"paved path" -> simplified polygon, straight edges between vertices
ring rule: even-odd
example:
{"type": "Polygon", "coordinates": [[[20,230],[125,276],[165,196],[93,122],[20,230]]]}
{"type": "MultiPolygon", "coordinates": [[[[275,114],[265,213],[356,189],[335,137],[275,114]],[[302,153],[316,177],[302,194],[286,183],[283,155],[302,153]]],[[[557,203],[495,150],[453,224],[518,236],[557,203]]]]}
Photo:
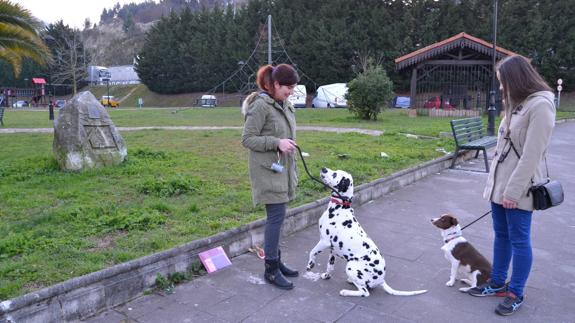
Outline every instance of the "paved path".
{"type": "MultiPolygon", "coordinates": [[[[120,131],[133,131],[157,129],[170,130],[186,130],[190,131],[197,130],[213,130],[236,129],[242,129],[242,127],[236,126],[148,126],[144,127],[116,127],[120,131]]],[[[328,132],[347,133],[352,132],[365,134],[375,136],[383,135],[383,131],[355,128],[342,128],[330,127],[308,126],[298,126],[298,131],[321,131],[328,132]]],[[[53,128],[0,128],[0,134],[7,133],[53,133],[53,128]]]]}
{"type": "MultiPolygon", "coordinates": [[[[386,258],[388,271],[387,280],[392,287],[405,290],[428,289],[428,293],[412,297],[390,296],[377,287],[368,298],[341,297],[338,293],[340,289],[349,287],[344,278],[344,262],[338,258],[332,280],[317,280],[317,273],[325,267],[327,254],[320,255],[314,271],[293,279],[296,286],[292,291],[283,291],[266,284],[262,279],[263,263],[252,254],[245,254],[232,259],[233,265],[217,272],[178,286],[173,294],[165,296],[155,294],[144,296],[87,320],[91,323],[104,322],[274,322],[467,322],[575,322],[575,231],[574,200],[569,192],[575,192],[575,154],[572,141],[575,136],[575,123],[570,122],[557,125],[553,137],[548,160],[552,176],[560,180],[568,196],[563,205],[543,212],[536,212],[533,219],[534,264],[526,291],[526,302],[519,312],[508,318],[498,317],[493,311],[500,298],[475,298],[457,291],[463,285],[459,282],[453,287],[446,287],[445,283],[449,277],[449,266],[440,249],[442,241],[439,233],[428,220],[446,212],[454,213],[463,224],[467,224],[486,211],[489,204],[480,197],[487,174],[478,171],[484,166],[482,159],[469,162],[456,169],[436,174],[355,209],[356,216],[386,258]]],[[[285,261],[302,271],[305,267],[309,252],[318,240],[317,227],[311,227],[284,239],[282,247],[285,261]]],[[[492,239],[491,220],[487,218],[467,228],[463,235],[490,260],[492,239]]]]}

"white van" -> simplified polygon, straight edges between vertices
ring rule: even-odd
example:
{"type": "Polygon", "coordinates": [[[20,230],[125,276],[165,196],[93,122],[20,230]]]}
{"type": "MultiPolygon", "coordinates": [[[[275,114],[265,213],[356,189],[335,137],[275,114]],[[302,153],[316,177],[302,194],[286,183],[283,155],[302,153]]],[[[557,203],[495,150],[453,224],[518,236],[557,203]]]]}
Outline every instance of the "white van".
{"type": "Polygon", "coordinates": [[[335,83],[318,87],[316,94],[312,101],[312,108],[336,108],[340,107],[343,108],[347,107],[347,101],[345,97],[348,91],[347,83],[335,83]]]}
{"type": "Polygon", "coordinates": [[[202,95],[200,101],[200,106],[203,107],[216,107],[217,105],[217,100],[215,96],[213,95],[202,95]]]}
{"type": "Polygon", "coordinates": [[[295,89],[294,88],[294,93],[288,97],[288,99],[292,104],[295,108],[304,108],[306,107],[306,103],[307,93],[305,85],[297,85],[295,89]]]}

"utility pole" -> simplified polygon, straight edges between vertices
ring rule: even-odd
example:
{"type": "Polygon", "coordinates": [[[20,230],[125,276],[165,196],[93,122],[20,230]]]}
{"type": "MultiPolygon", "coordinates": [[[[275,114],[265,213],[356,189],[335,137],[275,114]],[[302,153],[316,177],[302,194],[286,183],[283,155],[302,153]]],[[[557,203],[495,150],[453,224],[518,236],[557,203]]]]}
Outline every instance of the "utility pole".
{"type": "Polygon", "coordinates": [[[268,64],[272,65],[271,64],[273,63],[272,58],[272,25],[271,27],[272,20],[272,16],[270,15],[268,15],[268,24],[267,22],[268,28],[268,64]]]}
{"type": "Polygon", "coordinates": [[[494,0],[493,15],[493,42],[492,65],[492,76],[490,96],[490,101],[488,109],[488,122],[487,133],[489,136],[493,136],[495,132],[494,129],[495,128],[494,123],[496,112],[496,102],[495,104],[496,96],[496,61],[497,51],[496,47],[497,29],[497,16],[498,0],[494,0]]]}

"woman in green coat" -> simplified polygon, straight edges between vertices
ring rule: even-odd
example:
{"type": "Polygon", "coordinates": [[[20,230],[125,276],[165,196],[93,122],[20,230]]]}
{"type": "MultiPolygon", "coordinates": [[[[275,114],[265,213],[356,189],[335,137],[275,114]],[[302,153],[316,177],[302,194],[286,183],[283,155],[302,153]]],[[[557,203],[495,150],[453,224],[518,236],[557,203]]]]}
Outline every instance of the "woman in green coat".
{"type": "Polygon", "coordinates": [[[298,272],[287,267],[281,260],[281,254],[278,247],[282,224],[287,210],[287,203],[295,198],[295,191],[297,184],[297,176],[295,156],[296,144],[296,125],[293,105],[286,99],[293,93],[295,87],[299,81],[299,76],[297,72],[291,65],[281,64],[275,67],[271,65],[262,66],[258,71],[256,81],[260,90],[249,95],[242,104],[242,112],[245,118],[245,122],[242,137],[242,143],[249,151],[249,170],[252,189],[252,196],[254,205],[261,204],[265,205],[267,218],[265,230],[264,244],[265,258],[265,272],[264,276],[267,281],[282,289],[292,289],[294,284],[284,276],[293,277],[298,276],[298,272]]]}

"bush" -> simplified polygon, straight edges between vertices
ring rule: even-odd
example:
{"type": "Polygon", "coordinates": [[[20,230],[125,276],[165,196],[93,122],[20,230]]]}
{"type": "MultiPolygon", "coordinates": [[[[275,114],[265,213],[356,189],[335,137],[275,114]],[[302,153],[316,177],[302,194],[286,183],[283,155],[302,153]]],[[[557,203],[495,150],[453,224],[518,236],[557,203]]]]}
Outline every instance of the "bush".
{"type": "Polygon", "coordinates": [[[349,111],[353,113],[362,119],[371,120],[377,120],[377,116],[382,110],[386,108],[387,104],[392,98],[392,83],[385,71],[380,65],[374,65],[369,66],[348,84],[348,93],[346,97],[348,100],[349,111]]]}

